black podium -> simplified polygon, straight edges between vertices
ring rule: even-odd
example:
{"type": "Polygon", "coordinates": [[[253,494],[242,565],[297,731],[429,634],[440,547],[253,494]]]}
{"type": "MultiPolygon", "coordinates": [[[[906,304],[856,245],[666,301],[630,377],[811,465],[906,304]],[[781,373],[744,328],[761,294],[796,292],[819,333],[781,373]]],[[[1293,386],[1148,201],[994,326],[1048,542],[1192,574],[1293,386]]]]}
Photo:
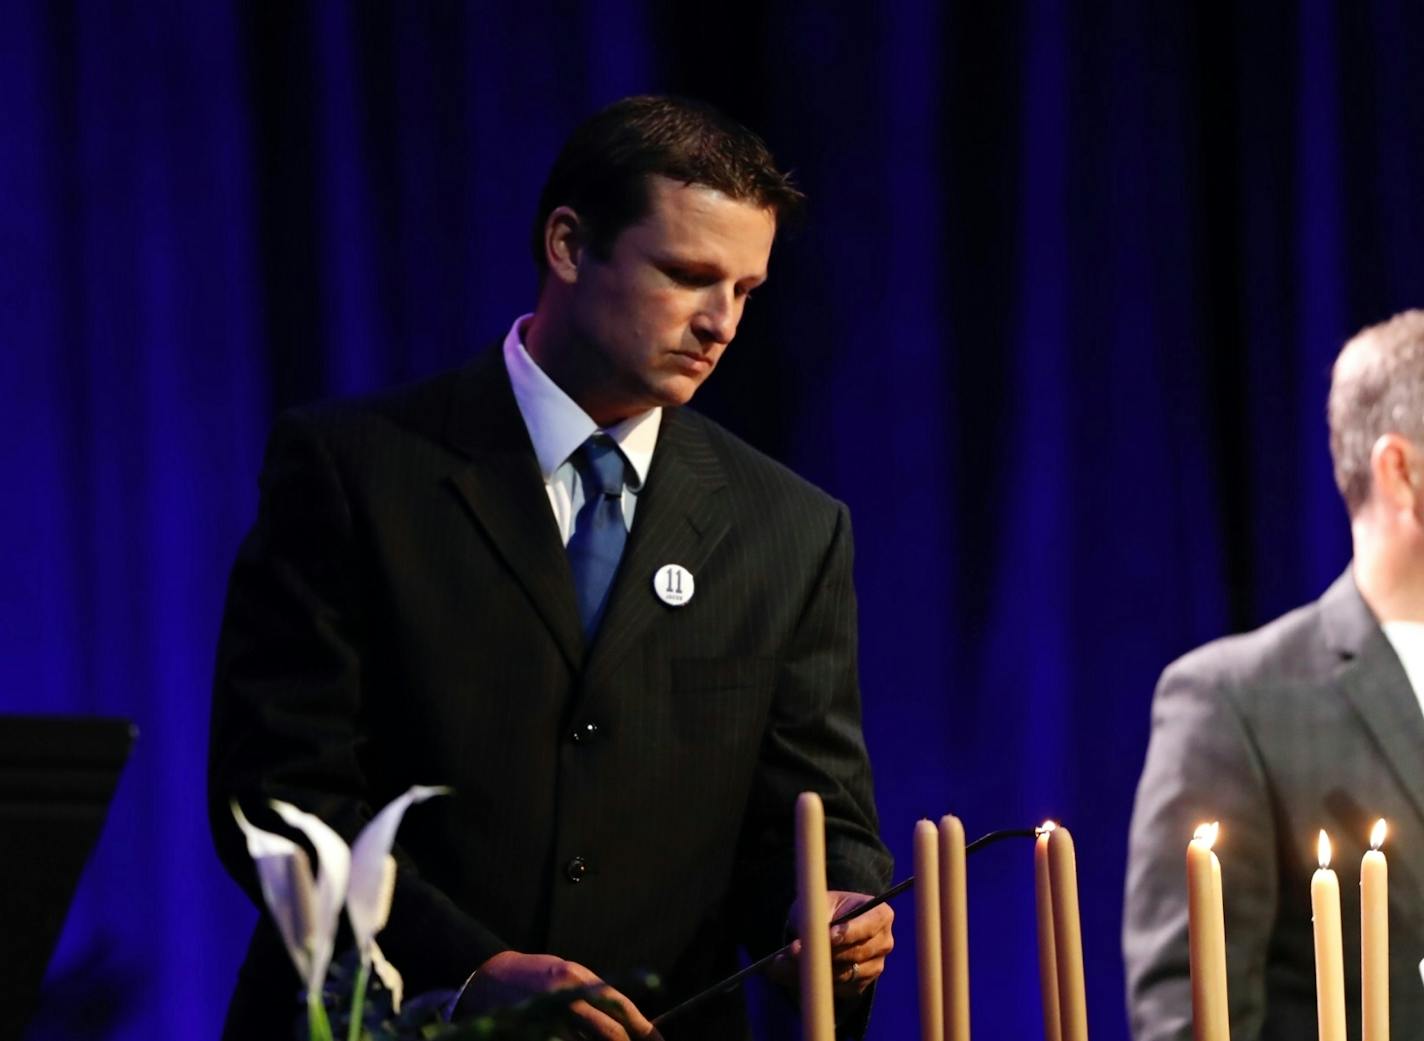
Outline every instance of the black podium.
{"type": "Polygon", "coordinates": [[[85,862],[98,838],[111,798],[137,732],[129,721],[114,719],[17,716],[0,716],[0,1039],[18,1037],[35,1006],[42,981],[85,862]]]}

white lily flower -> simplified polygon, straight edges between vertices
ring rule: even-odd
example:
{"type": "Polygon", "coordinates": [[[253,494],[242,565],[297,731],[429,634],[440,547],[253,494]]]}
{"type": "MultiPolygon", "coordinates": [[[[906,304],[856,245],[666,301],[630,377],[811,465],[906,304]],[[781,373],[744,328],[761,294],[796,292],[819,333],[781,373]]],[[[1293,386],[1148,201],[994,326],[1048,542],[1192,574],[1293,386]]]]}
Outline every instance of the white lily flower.
{"type": "Polygon", "coordinates": [[[264,899],[287,949],[304,981],[309,973],[308,938],[314,918],[314,883],[307,854],[299,845],[283,836],[260,829],[250,823],[235,800],[231,802],[232,813],[246,840],[249,854],[253,860],[264,899]]]}
{"type": "Polygon", "coordinates": [[[319,818],[287,803],[273,799],[271,806],[288,824],[301,830],[316,849],[319,867],[313,904],[313,927],[309,930],[311,958],[307,980],[308,993],[319,995],[333,954],[340,912],[347,892],[351,866],[351,852],[342,838],[319,818]]]}
{"type": "MultiPolygon", "coordinates": [[[[364,827],[350,849],[338,834],[318,818],[287,803],[274,800],[271,805],[284,821],[303,832],[317,851],[319,874],[314,880],[306,850],[288,838],[257,828],[247,819],[235,801],[230,805],[256,867],[264,899],[292,960],[305,983],[312,1015],[326,1024],[321,997],[324,980],[333,955],[337,925],[342,905],[346,906],[363,967],[353,1005],[353,1023],[359,1019],[366,970],[374,970],[391,996],[394,1010],[399,1010],[403,994],[403,980],[375,943],[375,936],[387,924],[393,899],[397,867],[390,851],[400,822],[409,806],[452,790],[437,786],[414,786],[385,807],[364,827]]],[[[330,1036],[328,1027],[320,1036],[330,1036]]]]}
{"type": "Polygon", "coordinates": [[[265,902],[277,926],[293,962],[308,990],[308,1003],[319,1004],[324,979],[332,957],[337,924],[350,873],[350,852],[343,840],[320,819],[289,804],[274,800],[270,805],[285,821],[305,833],[317,851],[319,872],[314,880],[307,854],[299,845],[283,836],[265,831],[250,823],[234,800],[232,812],[246,839],[249,854],[254,860],[265,902]]]}
{"type": "Polygon", "coordinates": [[[351,849],[350,879],[346,899],[347,912],[363,965],[371,966],[391,994],[394,1009],[399,1010],[403,988],[400,973],[384,958],[374,938],[387,923],[393,898],[396,874],[396,863],[390,853],[399,824],[410,806],[435,796],[448,793],[451,789],[440,786],[414,786],[386,806],[362,829],[351,849]]]}

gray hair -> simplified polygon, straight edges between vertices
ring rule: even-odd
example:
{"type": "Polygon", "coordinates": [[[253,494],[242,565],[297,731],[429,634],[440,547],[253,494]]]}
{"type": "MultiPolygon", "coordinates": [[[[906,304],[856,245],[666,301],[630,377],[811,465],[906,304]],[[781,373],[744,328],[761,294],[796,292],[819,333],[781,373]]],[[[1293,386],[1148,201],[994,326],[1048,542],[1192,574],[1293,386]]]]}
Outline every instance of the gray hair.
{"type": "Polygon", "coordinates": [[[1335,480],[1352,517],[1369,497],[1371,485],[1371,455],[1375,443],[1385,434],[1396,433],[1424,446],[1424,310],[1414,309],[1362,330],[1344,345],[1333,367],[1327,411],[1335,480]]]}

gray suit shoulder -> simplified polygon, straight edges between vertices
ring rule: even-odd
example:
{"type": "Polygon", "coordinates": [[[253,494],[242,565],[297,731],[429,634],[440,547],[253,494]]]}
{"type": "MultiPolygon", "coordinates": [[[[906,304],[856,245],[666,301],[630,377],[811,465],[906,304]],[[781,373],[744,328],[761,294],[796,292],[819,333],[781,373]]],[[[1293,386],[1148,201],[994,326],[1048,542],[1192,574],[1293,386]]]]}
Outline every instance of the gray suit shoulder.
{"type": "Polygon", "coordinates": [[[1293,610],[1252,631],[1219,638],[1197,648],[1171,663],[1164,671],[1158,688],[1160,693],[1182,683],[1228,691],[1240,698],[1248,698],[1255,694],[1318,683],[1324,666],[1330,657],[1322,626],[1320,601],[1312,601],[1293,610]]]}

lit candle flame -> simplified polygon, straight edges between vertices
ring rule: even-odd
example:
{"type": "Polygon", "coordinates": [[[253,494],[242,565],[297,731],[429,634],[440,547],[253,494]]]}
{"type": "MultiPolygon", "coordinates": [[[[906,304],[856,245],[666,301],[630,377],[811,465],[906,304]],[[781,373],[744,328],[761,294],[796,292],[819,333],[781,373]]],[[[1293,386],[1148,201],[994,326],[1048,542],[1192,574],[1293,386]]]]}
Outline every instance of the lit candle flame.
{"type": "Polygon", "coordinates": [[[1325,831],[1321,830],[1319,834],[1318,847],[1318,862],[1321,869],[1327,869],[1330,865],[1332,849],[1330,841],[1325,831]]]}
{"type": "Polygon", "coordinates": [[[1372,850],[1379,850],[1381,847],[1386,837],[1387,829],[1386,821],[1381,817],[1374,825],[1371,833],[1370,842],[1372,850]]]}
{"type": "Polygon", "coordinates": [[[1193,841],[1202,842],[1208,849],[1212,848],[1218,836],[1220,827],[1219,821],[1199,825],[1194,832],[1193,841]]]}
{"type": "Polygon", "coordinates": [[[1041,836],[1053,831],[1057,828],[1057,824],[1052,820],[1045,820],[1036,830],[1036,835],[1041,836]]]}

